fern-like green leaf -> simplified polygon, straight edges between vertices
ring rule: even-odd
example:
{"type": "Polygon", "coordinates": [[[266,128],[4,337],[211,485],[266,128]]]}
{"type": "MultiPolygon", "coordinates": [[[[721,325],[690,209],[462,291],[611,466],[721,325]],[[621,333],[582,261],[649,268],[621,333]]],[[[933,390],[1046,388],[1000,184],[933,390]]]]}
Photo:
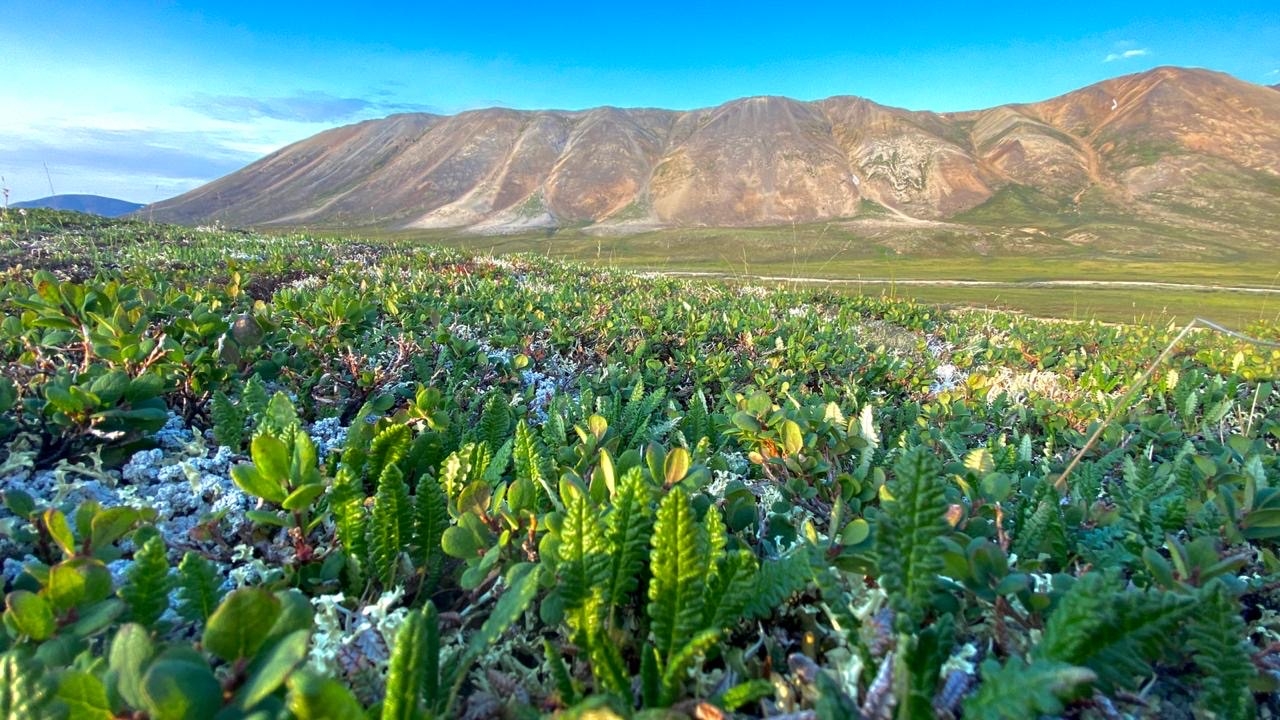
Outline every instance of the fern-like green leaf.
{"type": "Polygon", "coordinates": [[[701,629],[707,540],[698,524],[686,493],[678,487],[672,489],[659,505],[652,539],[651,568],[652,577],[649,587],[649,603],[647,608],[655,644],[661,658],[668,661],[677,649],[701,629]]]}
{"type": "Polygon", "coordinates": [[[246,417],[242,406],[235,406],[224,392],[216,391],[213,396],[210,407],[210,415],[212,420],[214,437],[219,444],[230,447],[237,451],[241,448],[246,417]]]}
{"type": "Polygon", "coordinates": [[[396,638],[389,663],[387,676],[386,695],[381,714],[382,720],[419,720],[427,716],[427,704],[435,701],[434,693],[428,696],[428,673],[434,666],[438,677],[438,662],[439,644],[438,623],[432,606],[428,605],[423,612],[411,612],[405,620],[396,638]]]}
{"type": "Polygon", "coordinates": [[[1253,717],[1255,710],[1249,683],[1257,676],[1257,670],[1252,661],[1250,646],[1246,640],[1248,630],[1240,612],[1240,603],[1231,596],[1223,583],[1217,581],[1204,591],[1202,600],[1189,625],[1188,645],[1194,652],[1194,658],[1204,677],[1198,701],[1200,706],[1223,720],[1234,720],[1253,717]]]}
{"type": "Polygon", "coordinates": [[[351,468],[344,463],[339,465],[334,482],[329,494],[329,506],[334,518],[337,536],[348,557],[354,560],[359,564],[368,565],[369,557],[368,532],[368,516],[362,484],[351,468]]]}
{"type": "Polygon", "coordinates": [[[762,618],[769,616],[790,597],[806,588],[810,581],[812,574],[808,553],[801,551],[797,551],[781,557],[768,559],[761,564],[757,576],[757,586],[743,610],[748,617],[762,618]]]}
{"type": "Polygon", "coordinates": [[[888,488],[893,498],[879,515],[875,546],[881,585],[889,596],[900,632],[913,633],[923,622],[937,587],[937,577],[942,568],[943,545],[941,541],[948,531],[945,515],[947,508],[941,464],[925,447],[917,447],[906,453],[895,465],[895,477],[888,488]]]}
{"type": "Polygon", "coordinates": [[[412,539],[413,525],[413,509],[410,503],[408,488],[398,467],[390,463],[382,473],[370,515],[368,530],[368,542],[371,573],[389,587],[393,585],[398,567],[400,553],[408,548],[412,539]]]}
{"type": "Polygon", "coordinates": [[[744,617],[744,611],[747,605],[759,591],[758,565],[755,556],[748,550],[738,550],[727,554],[719,564],[718,572],[708,580],[704,612],[704,625],[711,628],[728,629],[744,617]]]}
{"type": "Polygon", "coordinates": [[[720,633],[719,629],[708,629],[697,633],[675,651],[667,663],[662,675],[662,690],[659,701],[665,706],[672,704],[678,698],[685,674],[689,666],[719,641],[720,633]]]}
{"type": "Polygon", "coordinates": [[[157,534],[148,539],[134,555],[134,561],[127,571],[125,581],[118,593],[128,607],[131,620],[148,628],[153,628],[156,622],[169,606],[168,594],[171,587],[166,548],[162,537],[157,534]]]}
{"type": "Polygon", "coordinates": [[[221,581],[213,564],[202,556],[193,552],[186,552],[178,567],[177,608],[179,615],[188,620],[202,622],[208,619],[222,598],[221,581]]]}
{"type": "Polygon", "coordinates": [[[380,481],[387,468],[398,463],[408,453],[411,443],[411,433],[408,425],[396,424],[388,427],[374,436],[370,448],[364,475],[372,481],[380,481]]]}
{"type": "Polygon", "coordinates": [[[1125,590],[1116,577],[1097,572],[1084,574],[1064,596],[1047,623],[1036,654],[1042,658],[1090,668],[1097,673],[1099,687],[1108,692],[1117,687],[1131,687],[1150,671],[1150,664],[1177,636],[1182,625],[1195,610],[1195,598],[1157,590],[1125,590]]]}
{"type": "Polygon", "coordinates": [[[570,623],[575,632],[575,642],[587,643],[599,630],[601,606],[599,601],[591,599],[600,593],[608,571],[608,550],[598,514],[584,493],[572,483],[565,483],[563,500],[566,507],[564,523],[562,527],[557,568],[560,578],[559,591],[564,601],[570,623]]]}
{"type": "Polygon", "coordinates": [[[491,452],[496,452],[510,435],[510,426],[512,418],[511,411],[505,398],[500,393],[493,393],[486,403],[482,412],[478,427],[479,439],[487,445],[491,452]]]}
{"type": "Polygon", "coordinates": [[[66,717],[66,707],[56,701],[56,686],[40,661],[18,650],[11,650],[0,655],[0,718],[16,720],[59,720],[66,717]]]}
{"type": "Polygon", "coordinates": [[[1064,710],[1064,701],[1074,697],[1096,679],[1096,674],[1090,669],[1050,660],[1037,660],[1029,665],[1021,659],[1013,658],[1003,666],[993,660],[988,660],[982,664],[982,682],[976,692],[964,701],[964,718],[978,720],[1021,720],[1032,717],[1057,715],[1064,710]]]}
{"type": "Polygon", "coordinates": [[[653,519],[650,505],[651,491],[639,468],[632,468],[623,477],[608,517],[605,535],[608,552],[607,576],[604,593],[604,599],[611,617],[615,608],[626,603],[638,586],[638,576],[647,554],[653,519]]]}
{"type": "Polygon", "coordinates": [[[254,374],[247,380],[240,396],[240,406],[243,418],[248,419],[256,418],[265,412],[270,399],[264,383],[258,375],[254,374]]]}
{"type": "Polygon", "coordinates": [[[423,570],[429,588],[438,578],[444,556],[440,540],[449,524],[447,500],[439,483],[429,475],[423,475],[418,484],[415,501],[413,539],[411,549],[414,564],[423,570]]]}

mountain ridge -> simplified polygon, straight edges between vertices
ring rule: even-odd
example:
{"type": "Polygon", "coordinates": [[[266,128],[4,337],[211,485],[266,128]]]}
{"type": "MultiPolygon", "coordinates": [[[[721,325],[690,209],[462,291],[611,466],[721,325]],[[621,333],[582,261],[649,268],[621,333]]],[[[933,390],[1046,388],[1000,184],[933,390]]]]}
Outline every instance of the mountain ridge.
{"type": "Polygon", "coordinates": [[[109,217],[120,217],[143,208],[144,204],[131,202],[115,198],[90,194],[58,194],[32,200],[12,203],[9,208],[43,208],[73,211],[109,217]]]}
{"type": "Polygon", "coordinates": [[[602,232],[634,232],[664,227],[765,225],[856,220],[870,212],[907,223],[944,221],[981,210],[1014,192],[1068,213],[1103,207],[1186,227],[1249,223],[1253,210],[1237,218],[1223,208],[1272,197],[1280,177],[1280,94],[1214,71],[1164,67],[1108,80],[1046,100],[945,114],[895,108],[853,95],[805,102],[777,96],[754,96],[690,111],[604,107],[573,111],[479,109],[453,115],[401,114],[324,131],[267,156],[239,171],[146,210],[158,220],[264,225],[379,226],[393,228],[460,228],[489,233],[583,227],[602,232]]]}

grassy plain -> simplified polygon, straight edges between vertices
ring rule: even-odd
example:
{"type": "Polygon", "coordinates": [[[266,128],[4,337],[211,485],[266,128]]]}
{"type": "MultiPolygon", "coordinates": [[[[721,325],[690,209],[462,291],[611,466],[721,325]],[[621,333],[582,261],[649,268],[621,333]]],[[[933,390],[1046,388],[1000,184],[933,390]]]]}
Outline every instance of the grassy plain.
{"type": "Polygon", "coordinates": [[[399,242],[450,246],[500,254],[524,252],[602,265],[666,272],[709,273],[760,284],[823,283],[842,293],[909,297],[931,303],[1015,310],[1038,316],[1116,322],[1184,323],[1198,315],[1236,326],[1280,318],[1280,263],[1262,242],[1255,246],[1209,232],[1197,237],[1147,234],[1160,231],[1134,223],[1126,227],[1096,224],[1085,229],[988,227],[936,223],[917,227],[855,222],[763,228],[703,228],[667,229],[624,235],[597,235],[576,229],[486,237],[442,230],[378,231],[375,236],[399,242]],[[1135,282],[1172,284],[1156,288],[1114,284],[1135,282]],[[1057,281],[1087,282],[1091,285],[1036,285],[1057,281]],[[977,285],[947,284],[953,281],[990,284],[977,285]]]}

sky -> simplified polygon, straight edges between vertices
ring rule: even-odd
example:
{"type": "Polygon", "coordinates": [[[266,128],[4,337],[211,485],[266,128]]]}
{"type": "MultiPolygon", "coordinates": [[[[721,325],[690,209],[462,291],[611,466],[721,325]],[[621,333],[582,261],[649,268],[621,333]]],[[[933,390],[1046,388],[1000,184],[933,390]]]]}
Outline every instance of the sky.
{"type": "Polygon", "coordinates": [[[662,2],[522,3],[482,2],[352,3],[308,2],[0,0],[0,186],[12,202],[59,193],[90,193],[147,203],[185,192],[324,129],[400,112],[456,113],[483,107],[579,109],[603,105],[692,109],[753,95],[782,95],[803,100],[850,94],[909,109],[953,111],[1046,99],[1104,79],[1166,65],[1210,68],[1262,85],[1280,83],[1280,2],[1265,2],[962,3],[754,3],[662,2]]]}

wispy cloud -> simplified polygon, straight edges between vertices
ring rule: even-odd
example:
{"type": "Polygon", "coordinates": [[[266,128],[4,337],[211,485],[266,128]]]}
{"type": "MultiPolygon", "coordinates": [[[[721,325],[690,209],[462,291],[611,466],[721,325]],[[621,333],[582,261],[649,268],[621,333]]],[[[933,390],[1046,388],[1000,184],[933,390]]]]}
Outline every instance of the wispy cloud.
{"type": "Polygon", "coordinates": [[[1147,48],[1125,50],[1120,52],[1113,52],[1106,55],[1103,62],[1112,62],[1150,55],[1151,51],[1147,48]]]}
{"type": "Polygon", "coordinates": [[[214,95],[199,93],[190,96],[181,104],[190,109],[217,120],[242,121],[265,118],[294,122],[317,123],[344,121],[365,113],[386,114],[397,112],[432,112],[436,109],[428,105],[392,102],[351,97],[339,97],[323,92],[312,91],[277,97],[259,97],[236,95],[214,95]]]}

